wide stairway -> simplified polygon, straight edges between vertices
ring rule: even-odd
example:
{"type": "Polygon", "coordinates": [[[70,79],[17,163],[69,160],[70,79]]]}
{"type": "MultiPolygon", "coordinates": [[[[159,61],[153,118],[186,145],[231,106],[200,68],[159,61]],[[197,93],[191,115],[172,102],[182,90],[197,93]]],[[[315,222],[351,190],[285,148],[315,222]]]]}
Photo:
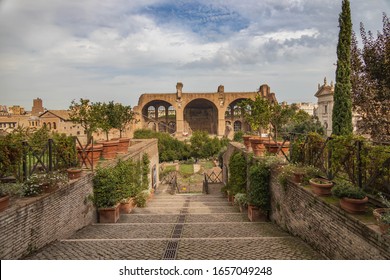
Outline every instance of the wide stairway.
{"type": "Polygon", "coordinates": [[[130,259],[202,260],[237,259],[241,260],[250,259],[322,259],[323,257],[298,238],[292,236],[284,232],[272,223],[264,222],[249,222],[246,213],[240,213],[237,207],[233,206],[219,192],[220,186],[215,186],[209,195],[195,194],[181,194],[171,195],[166,190],[167,186],[162,185],[155,195],[153,199],[148,202],[147,207],[134,209],[130,214],[121,215],[119,222],[115,224],[95,224],[85,227],[68,239],[54,242],[28,257],[30,259],[130,259]]]}

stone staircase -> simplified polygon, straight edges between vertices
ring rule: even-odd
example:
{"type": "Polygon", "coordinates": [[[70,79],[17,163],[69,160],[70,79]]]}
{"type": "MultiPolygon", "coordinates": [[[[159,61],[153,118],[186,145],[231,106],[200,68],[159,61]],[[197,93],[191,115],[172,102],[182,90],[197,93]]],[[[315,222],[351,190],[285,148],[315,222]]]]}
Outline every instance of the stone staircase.
{"type": "Polygon", "coordinates": [[[68,239],[55,242],[47,246],[29,257],[29,259],[143,259],[213,260],[226,259],[321,259],[324,258],[301,240],[282,231],[272,223],[264,222],[249,222],[246,214],[240,213],[237,207],[231,205],[219,192],[220,186],[212,187],[210,195],[194,194],[184,194],[170,195],[166,190],[168,186],[162,186],[145,208],[135,208],[132,213],[121,215],[118,224],[95,224],[84,228],[68,239]]]}

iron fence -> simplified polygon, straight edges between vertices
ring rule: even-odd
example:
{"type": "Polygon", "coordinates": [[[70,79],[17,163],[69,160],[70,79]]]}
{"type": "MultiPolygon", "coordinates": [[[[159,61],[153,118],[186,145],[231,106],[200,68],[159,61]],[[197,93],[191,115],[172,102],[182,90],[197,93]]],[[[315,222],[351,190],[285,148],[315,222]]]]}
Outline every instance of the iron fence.
{"type": "Polygon", "coordinates": [[[299,134],[289,134],[290,146],[290,154],[286,157],[289,162],[305,165],[311,165],[318,168],[326,174],[329,179],[336,179],[347,180],[365,190],[371,192],[381,192],[390,195],[390,143],[382,143],[370,141],[366,139],[350,137],[338,138],[340,137],[321,137],[317,134],[309,134],[305,135],[299,134]]]}
{"type": "Polygon", "coordinates": [[[61,142],[57,142],[52,139],[48,139],[45,143],[32,145],[27,141],[22,141],[19,143],[2,143],[0,146],[0,180],[8,180],[4,178],[13,178],[19,181],[23,181],[30,177],[33,173],[47,173],[58,170],[64,170],[70,167],[77,165],[77,160],[76,141],[61,142]]]}

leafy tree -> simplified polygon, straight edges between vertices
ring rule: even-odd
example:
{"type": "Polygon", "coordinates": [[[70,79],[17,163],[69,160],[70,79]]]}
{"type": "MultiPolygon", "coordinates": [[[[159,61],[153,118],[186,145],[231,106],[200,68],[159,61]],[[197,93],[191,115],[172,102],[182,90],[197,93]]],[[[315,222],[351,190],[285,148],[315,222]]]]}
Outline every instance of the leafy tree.
{"type": "Polygon", "coordinates": [[[209,158],[215,156],[217,156],[222,147],[222,143],[217,137],[211,138],[210,138],[208,133],[204,131],[195,131],[192,135],[190,139],[191,147],[191,155],[196,158],[209,158]]]}
{"type": "Polygon", "coordinates": [[[271,115],[270,120],[274,133],[274,136],[276,140],[278,137],[278,133],[282,128],[284,126],[289,122],[294,115],[295,113],[295,108],[292,106],[282,106],[277,103],[275,103],[270,106],[271,115]]]}
{"type": "Polygon", "coordinates": [[[240,131],[235,132],[233,137],[233,141],[237,142],[241,142],[242,144],[243,140],[243,135],[244,135],[243,131],[240,130],[240,131]]]}
{"type": "Polygon", "coordinates": [[[371,135],[372,138],[377,141],[390,141],[390,46],[390,21],[386,14],[383,14],[383,29],[382,33],[378,32],[376,39],[371,32],[367,34],[361,22],[360,30],[363,45],[362,49],[359,49],[356,36],[353,36],[351,52],[351,65],[352,71],[351,75],[352,91],[352,97],[354,110],[360,115],[361,119],[357,122],[358,132],[371,135]]]}
{"type": "Polygon", "coordinates": [[[188,159],[190,156],[189,146],[184,142],[181,141],[174,138],[169,134],[164,132],[158,132],[147,129],[139,129],[134,132],[134,139],[148,139],[157,138],[158,140],[159,157],[160,161],[164,161],[183,160],[188,159]]]}
{"type": "Polygon", "coordinates": [[[243,107],[243,115],[245,119],[250,125],[252,130],[261,133],[263,129],[268,127],[270,123],[271,113],[271,105],[269,101],[261,96],[256,94],[255,100],[248,99],[240,102],[239,106],[243,107]]]}
{"type": "Polygon", "coordinates": [[[125,131],[126,127],[129,123],[136,122],[135,114],[132,109],[131,106],[125,106],[119,103],[117,103],[113,105],[113,114],[114,118],[113,123],[113,127],[119,130],[120,134],[120,137],[122,137],[122,133],[125,131]]]}
{"type": "Polygon", "coordinates": [[[69,116],[69,120],[75,123],[79,123],[81,127],[83,127],[87,134],[87,143],[91,143],[90,142],[92,138],[92,133],[96,131],[98,127],[98,115],[99,113],[90,101],[91,100],[81,98],[79,103],[73,100],[69,108],[70,112],[69,116]]]}
{"type": "Polygon", "coordinates": [[[294,113],[286,127],[287,131],[291,133],[306,134],[310,133],[311,132],[316,132],[322,135],[326,134],[325,133],[324,127],[322,126],[317,117],[309,115],[308,113],[302,110],[299,110],[294,113]]]}
{"type": "Polygon", "coordinates": [[[332,119],[333,134],[338,135],[346,135],[351,134],[353,130],[352,125],[352,112],[351,89],[351,82],[350,78],[351,74],[351,49],[352,27],[350,8],[350,4],[349,0],[343,0],[342,5],[342,11],[339,17],[339,28],[340,26],[339,38],[337,48],[337,56],[336,81],[334,95],[334,103],[332,119]]]}

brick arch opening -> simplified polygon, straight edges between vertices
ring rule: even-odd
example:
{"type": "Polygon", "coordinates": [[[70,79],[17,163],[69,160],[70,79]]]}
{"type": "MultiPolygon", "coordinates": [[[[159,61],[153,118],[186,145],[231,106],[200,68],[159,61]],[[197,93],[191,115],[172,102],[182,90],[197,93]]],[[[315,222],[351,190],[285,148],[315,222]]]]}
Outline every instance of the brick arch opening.
{"type": "Polygon", "coordinates": [[[185,132],[191,133],[194,131],[205,131],[215,136],[218,132],[218,110],[214,103],[206,99],[200,98],[193,100],[186,105],[184,109],[184,128],[185,132]]]}
{"type": "Polygon", "coordinates": [[[240,98],[233,100],[227,107],[225,114],[225,123],[228,122],[232,124],[234,124],[234,130],[235,132],[239,130],[246,132],[246,131],[250,131],[250,125],[245,121],[242,108],[240,106],[240,102],[241,102],[248,99],[245,98],[240,98]]]}
{"type": "Polygon", "coordinates": [[[142,108],[142,117],[144,121],[148,128],[164,132],[174,133],[173,129],[177,128],[176,127],[176,111],[172,105],[168,102],[161,100],[154,100],[145,104],[142,108]],[[170,126],[167,124],[171,124],[170,126]]]}

